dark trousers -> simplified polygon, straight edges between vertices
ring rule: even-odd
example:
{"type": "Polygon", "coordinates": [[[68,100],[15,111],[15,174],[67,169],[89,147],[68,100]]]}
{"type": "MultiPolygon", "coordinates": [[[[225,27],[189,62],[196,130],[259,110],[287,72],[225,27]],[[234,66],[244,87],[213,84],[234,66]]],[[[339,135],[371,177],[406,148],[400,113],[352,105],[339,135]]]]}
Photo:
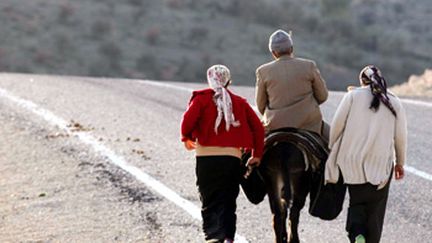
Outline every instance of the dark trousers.
{"type": "Polygon", "coordinates": [[[381,237],[387,202],[391,177],[384,188],[377,190],[377,186],[373,185],[369,183],[356,185],[348,185],[348,189],[350,197],[350,202],[348,210],[346,229],[350,242],[355,242],[355,237],[360,234],[364,235],[367,243],[378,243],[381,237]]]}
{"type": "Polygon", "coordinates": [[[232,156],[199,156],[195,159],[197,160],[196,168],[197,184],[202,204],[203,229],[206,240],[218,240],[222,241],[226,238],[230,239],[234,239],[236,228],[236,200],[239,194],[240,166],[240,159],[232,156]]]}

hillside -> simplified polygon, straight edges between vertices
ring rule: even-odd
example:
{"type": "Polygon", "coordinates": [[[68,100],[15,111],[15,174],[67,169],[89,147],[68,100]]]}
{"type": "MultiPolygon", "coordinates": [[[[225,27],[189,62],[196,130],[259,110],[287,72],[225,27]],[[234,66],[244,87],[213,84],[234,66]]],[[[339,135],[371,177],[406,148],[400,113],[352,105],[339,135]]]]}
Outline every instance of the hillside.
{"type": "Polygon", "coordinates": [[[253,85],[255,81],[254,71],[257,66],[272,59],[266,46],[268,37],[275,29],[280,28],[293,31],[296,55],[316,60],[331,89],[343,89],[350,84],[356,84],[358,71],[365,65],[373,63],[381,67],[391,84],[403,83],[412,73],[419,73],[432,66],[432,50],[431,5],[428,0],[383,0],[378,2],[371,0],[255,0],[222,0],[218,1],[206,0],[127,0],[123,1],[107,0],[37,0],[27,1],[1,0],[0,5],[0,71],[136,78],[189,81],[199,81],[205,79],[205,69],[213,63],[223,63],[230,67],[236,84],[253,85]]]}

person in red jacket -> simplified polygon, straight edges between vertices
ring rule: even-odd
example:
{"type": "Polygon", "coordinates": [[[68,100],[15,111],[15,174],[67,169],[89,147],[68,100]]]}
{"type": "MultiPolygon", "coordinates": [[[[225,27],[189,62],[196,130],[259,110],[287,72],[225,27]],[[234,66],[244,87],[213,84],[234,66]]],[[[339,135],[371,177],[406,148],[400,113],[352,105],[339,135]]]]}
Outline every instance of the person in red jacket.
{"type": "Polygon", "coordinates": [[[214,65],[207,70],[207,80],[210,88],[194,91],[181,123],[181,139],[188,150],[196,149],[196,168],[197,184],[202,206],[203,229],[205,236],[206,242],[233,242],[236,228],[236,200],[239,194],[241,149],[252,149],[252,155],[247,164],[251,166],[258,166],[263,153],[264,139],[264,128],[256,114],[244,98],[234,94],[226,88],[231,82],[230,70],[223,65],[214,65]]]}

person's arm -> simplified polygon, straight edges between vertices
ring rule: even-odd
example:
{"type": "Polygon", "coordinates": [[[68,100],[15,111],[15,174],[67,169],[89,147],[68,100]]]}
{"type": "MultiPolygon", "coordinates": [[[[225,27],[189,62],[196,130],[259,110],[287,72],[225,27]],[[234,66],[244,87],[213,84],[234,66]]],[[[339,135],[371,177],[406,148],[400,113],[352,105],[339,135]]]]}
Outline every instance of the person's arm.
{"type": "Polygon", "coordinates": [[[351,108],[352,100],[352,96],[351,92],[347,92],[349,93],[345,94],[336,111],[331,124],[330,131],[329,145],[328,145],[331,150],[331,152],[327,161],[325,164],[325,180],[324,184],[331,183],[336,184],[340,176],[340,172],[337,163],[337,155],[339,152],[339,147],[334,147],[335,144],[345,131],[346,123],[351,108]]]}
{"type": "Polygon", "coordinates": [[[259,165],[259,160],[260,160],[263,154],[264,144],[264,128],[260,120],[254,110],[247,103],[245,104],[246,108],[246,115],[248,120],[248,124],[251,130],[253,138],[253,147],[252,154],[251,158],[255,158],[258,160],[258,164],[256,165],[259,165]]]}
{"type": "Polygon", "coordinates": [[[265,83],[261,76],[259,69],[257,69],[256,72],[256,86],[255,95],[257,108],[261,115],[264,115],[264,113],[268,103],[268,97],[265,83]]]}
{"type": "Polygon", "coordinates": [[[312,67],[312,87],[315,99],[317,100],[318,104],[322,104],[323,103],[327,100],[328,96],[328,90],[326,86],[326,84],[320,73],[319,69],[317,67],[315,62],[312,62],[311,69],[312,67]]]}
{"type": "MultiPolygon", "coordinates": [[[[195,140],[192,135],[194,128],[196,128],[201,112],[201,104],[198,98],[197,97],[193,97],[190,102],[188,107],[183,116],[181,123],[181,140],[182,142],[187,142],[188,140],[193,141],[195,140]]],[[[186,147],[186,143],[185,144],[186,147]]]]}
{"type": "Polygon", "coordinates": [[[400,108],[398,113],[397,114],[396,122],[394,139],[395,143],[395,153],[396,157],[395,176],[396,179],[402,179],[404,176],[404,169],[403,167],[405,163],[406,158],[407,142],[407,126],[405,110],[400,102],[400,108]]]}
{"type": "Polygon", "coordinates": [[[345,129],[346,123],[346,121],[348,117],[349,111],[351,108],[352,100],[352,96],[350,92],[346,94],[345,94],[343,98],[336,111],[331,124],[330,129],[329,148],[331,149],[336,141],[341,136],[345,129]]]}

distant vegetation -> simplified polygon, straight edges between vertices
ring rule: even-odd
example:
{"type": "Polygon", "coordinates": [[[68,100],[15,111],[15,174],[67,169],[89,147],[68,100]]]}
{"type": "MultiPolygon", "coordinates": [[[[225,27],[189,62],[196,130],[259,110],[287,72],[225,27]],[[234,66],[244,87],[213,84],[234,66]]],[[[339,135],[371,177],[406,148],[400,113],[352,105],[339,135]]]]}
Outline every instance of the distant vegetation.
{"type": "Polygon", "coordinates": [[[421,75],[414,75],[410,76],[409,81],[399,85],[397,85],[392,87],[392,91],[397,94],[401,96],[409,97],[413,97],[432,98],[432,69],[428,69],[421,75]]]}
{"type": "Polygon", "coordinates": [[[29,1],[1,0],[0,5],[0,71],[119,77],[200,82],[205,80],[205,70],[210,64],[225,63],[232,71],[235,84],[255,85],[254,71],[257,66],[272,59],[267,48],[268,37],[277,27],[293,31],[296,55],[316,60],[330,88],[340,89],[357,82],[357,74],[363,65],[373,63],[379,66],[392,84],[404,82],[412,73],[421,73],[432,66],[432,6],[428,0],[256,0],[218,0],[122,0],[35,0],[29,1]]]}

